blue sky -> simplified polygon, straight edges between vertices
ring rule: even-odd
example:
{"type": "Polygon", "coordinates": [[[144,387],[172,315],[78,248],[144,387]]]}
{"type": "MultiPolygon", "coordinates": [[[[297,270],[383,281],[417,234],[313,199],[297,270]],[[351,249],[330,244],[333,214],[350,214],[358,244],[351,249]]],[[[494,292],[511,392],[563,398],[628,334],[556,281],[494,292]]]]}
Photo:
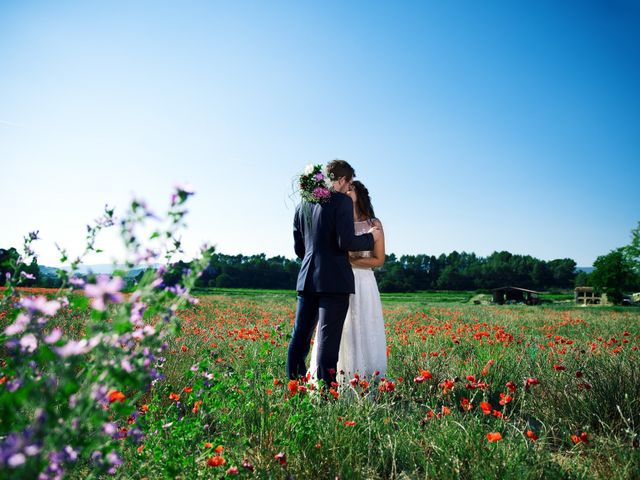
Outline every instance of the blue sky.
{"type": "MultiPolygon", "coordinates": [[[[155,2],[0,2],[0,214],[0,247],[19,246],[23,235],[38,228],[42,239],[36,246],[42,264],[57,265],[56,242],[79,254],[87,223],[98,216],[106,202],[121,210],[132,196],[144,197],[158,210],[163,210],[175,182],[191,183],[195,189],[184,239],[188,254],[206,240],[222,252],[294,256],[291,229],[295,198],[291,198],[293,178],[310,162],[323,163],[334,158],[347,159],[370,190],[376,212],[385,226],[388,253],[407,254],[465,251],[485,255],[500,249],[547,259],[570,257],[585,267],[613,248],[626,244],[640,216],[640,48],[640,8],[632,0],[580,1],[267,2],[155,2]]],[[[108,252],[92,262],[107,262],[120,251],[109,234],[99,244],[108,252]]]]}

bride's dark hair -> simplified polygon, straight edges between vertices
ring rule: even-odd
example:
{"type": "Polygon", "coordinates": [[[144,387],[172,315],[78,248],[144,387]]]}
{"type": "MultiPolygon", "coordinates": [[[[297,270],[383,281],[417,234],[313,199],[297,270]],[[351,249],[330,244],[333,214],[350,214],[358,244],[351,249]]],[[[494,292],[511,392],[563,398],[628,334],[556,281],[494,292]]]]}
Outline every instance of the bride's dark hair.
{"type": "Polygon", "coordinates": [[[357,198],[356,203],[356,209],[359,215],[367,220],[371,220],[375,218],[374,210],[371,201],[368,190],[360,181],[356,180],[352,182],[352,188],[355,190],[357,198]]]}

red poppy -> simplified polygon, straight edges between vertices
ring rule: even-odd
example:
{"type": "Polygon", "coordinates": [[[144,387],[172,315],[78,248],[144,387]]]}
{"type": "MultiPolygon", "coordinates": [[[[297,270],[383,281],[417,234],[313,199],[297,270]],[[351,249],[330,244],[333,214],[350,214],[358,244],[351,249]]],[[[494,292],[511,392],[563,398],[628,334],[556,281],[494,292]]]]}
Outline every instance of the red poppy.
{"type": "Polygon", "coordinates": [[[181,348],[182,352],[184,352],[188,351],[188,347],[186,345],[182,345],[181,348]]]}
{"type": "Polygon", "coordinates": [[[193,388],[189,386],[185,387],[184,386],[183,392],[187,393],[191,393],[193,390],[193,388]]]}
{"type": "Polygon", "coordinates": [[[109,403],[113,403],[117,401],[119,402],[123,402],[126,398],[126,396],[121,392],[117,390],[113,390],[108,393],[108,397],[109,403]]]}
{"type": "Polygon", "coordinates": [[[537,441],[539,437],[531,430],[527,430],[526,435],[527,437],[533,441],[537,441]]]}
{"type": "Polygon", "coordinates": [[[506,396],[504,393],[500,393],[500,397],[499,404],[501,405],[505,405],[513,400],[513,396],[507,394],[506,396]]]}
{"type": "Polygon", "coordinates": [[[486,437],[489,442],[496,442],[502,440],[503,437],[502,436],[500,432],[491,432],[487,434],[486,437]]]}
{"type": "Polygon", "coordinates": [[[202,405],[202,400],[198,400],[194,403],[194,407],[192,409],[192,413],[197,413],[199,410],[201,403],[202,405]]]}
{"type": "Polygon", "coordinates": [[[490,359],[484,367],[482,371],[482,376],[487,376],[489,369],[489,368],[495,361],[494,359],[490,359]]]}
{"type": "Polygon", "coordinates": [[[378,388],[380,392],[393,392],[395,389],[395,384],[394,382],[383,379],[381,379],[381,382],[378,388]]]}
{"type": "Polygon", "coordinates": [[[581,435],[571,435],[571,440],[572,440],[574,444],[582,443],[587,444],[589,444],[588,436],[587,432],[583,432],[579,434],[581,435]]]}
{"type": "Polygon", "coordinates": [[[299,384],[297,380],[290,380],[287,386],[290,393],[293,397],[298,391],[298,388],[299,384]]]}
{"type": "Polygon", "coordinates": [[[443,389],[443,393],[446,394],[454,388],[455,384],[454,380],[446,379],[439,386],[443,389]]]}
{"type": "Polygon", "coordinates": [[[432,379],[432,374],[427,370],[421,370],[419,376],[415,377],[414,380],[415,383],[421,383],[428,379],[432,379]]]}
{"type": "Polygon", "coordinates": [[[506,386],[510,392],[510,393],[514,393],[517,387],[514,382],[510,381],[509,380],[506,384],[506,386]]]}
{"type": "Polygon", "coordinates": [[[493,409],[492,405],[488,402],[484,402],[484,401],[480,403],[480,406],[483,412],[483,414],[488,415],[490,415],[491,414],[493,409]]]}
{"type": "Polygon", "coordinates": [[[529,387],[533,385],[537,385],[539,384],[539,380],[536,378],[530,377],[526,379],[525,386],[525,390],[527,390],[528,392],[529,387]]]}
{"type": "Polygon", "coordinates": [[[219,454],[223,452],[224,451],[224,447],[222,445],[218,445],[214,450],[215,452],[219,454]]]}
{"type": "Polygon", "coordinates": [[[281,452],[274,456],[274,459],[278,461],[280,464],[281,465],[285,465],[286,463],[286,457],[285,453],[281,452]]]}
{"type": "Polygon", "coordinates": [[[211,467],[217,467],[221,466],[226,463],[225,459],[222,457],[218,455],[211,457],[207,460],[207,465],[211,467]]]}
{"type": "Polygon", "coordinates": [[[344,422],[344,425],[347,426],[352,427],[356,425],[356,422],[351,420],[348,420],[344,422]]]}
{"type": "Polygon", "coordinates": [[[465,397],[464,396],[461,400],[461,408],[465,411],[470,411],[473,407],[473,406],[469,400],[465,397]]]}
{"type": "Polygon", "coordinates": [[[180,400],[180,395],[175,393],[171,393],[169,396],[170,399],[176,401],[176,402],[180,400]]]}

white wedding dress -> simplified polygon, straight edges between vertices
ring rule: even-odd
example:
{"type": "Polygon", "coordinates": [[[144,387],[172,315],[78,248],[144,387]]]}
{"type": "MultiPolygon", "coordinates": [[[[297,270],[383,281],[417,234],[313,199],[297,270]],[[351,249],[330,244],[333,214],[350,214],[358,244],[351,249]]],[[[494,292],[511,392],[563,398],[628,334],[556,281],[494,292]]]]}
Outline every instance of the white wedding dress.
{"type": "MultiPolygon", "coordinates": [[[[369,268],[352,267],[355,281],[355,294],[350,295],[349,306],[343,329],[337,366],[337,380],[340,385],[348,387],[349,381],[357,373],[361,379],[372,380],[374,372],[378,372],[378,378],[384,376],[387,366],[385,329],[380,296],[373,270],[369,268]]],[[[311,354],[309,372],[312,380],[317,380],[317,330],[311,354]]],[[[370,221],[355,222],[355,235],[360,235],[367,232],[371,227],[370,221]]],[[[371,251],[356,252],[357,256],[370,257],[371,251]]]]}

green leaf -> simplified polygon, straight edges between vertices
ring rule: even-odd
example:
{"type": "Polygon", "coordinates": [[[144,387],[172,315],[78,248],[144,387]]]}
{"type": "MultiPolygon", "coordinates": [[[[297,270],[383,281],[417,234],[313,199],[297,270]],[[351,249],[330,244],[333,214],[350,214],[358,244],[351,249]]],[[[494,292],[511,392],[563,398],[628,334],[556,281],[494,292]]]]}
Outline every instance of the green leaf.
{"type": "Polygon", "coordinates": [[[118,334],[122,334],[128,332],[132,330],[133,326],[129,319],[123,315],[116,317],[113,321],[113,328],[118,334]]]}
{"type": "Polygon", "coordinates": [[[70,303],[74,308],[82,310],[86,310],[89,304],[90,299],[82,295],[72,295],[70,301],[70,303]]]}

